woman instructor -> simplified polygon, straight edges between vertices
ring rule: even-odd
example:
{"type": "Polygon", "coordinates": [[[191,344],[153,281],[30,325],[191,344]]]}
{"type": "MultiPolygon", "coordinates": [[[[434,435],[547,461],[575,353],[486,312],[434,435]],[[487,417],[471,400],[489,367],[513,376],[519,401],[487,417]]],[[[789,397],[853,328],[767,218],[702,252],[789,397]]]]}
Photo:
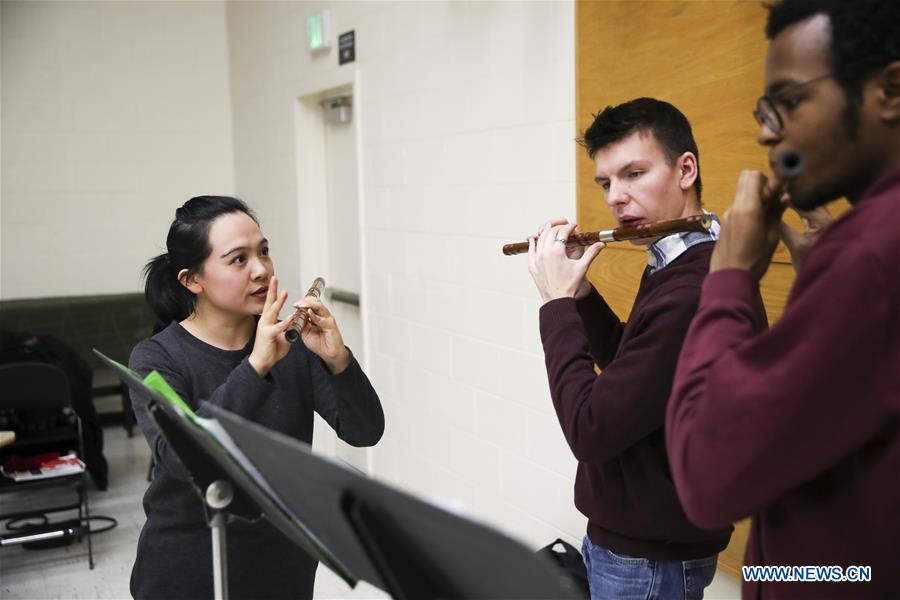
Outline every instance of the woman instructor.
{"type": "MultiPolygon", "coordinates": [[[[143,377],[155,369],[200,416],[205,416],[202,400],[266,427],[311,444],[315,411],[345,440],[355,446],[373,446],[383,434],[384,417],[378,396],[343,340],[333,316],[318,299],[306,298],[294,306],[307,309],[310,317],[301,334],[302,343],[290,344],[283,335],[293,318],[278,320],[288,292],[279,292],[268,245],[252,212],[240,199],[220,196],[197,196],[176,210],[167,238],[167,252],[151,260],[144,269],[146,298],[165,328],[137,345],[131,355],[129,366],[143,377]]],[[[168,447],[149,416],[145,399],[132,395],[136,416],[154,456],[153,478],[143,500],[147,520],[141,532],[131,579],[131,594],[138,599],[212,598],[213,590],[211,544],[202,501],[178,458],[168,447]]],[[[231,598],[311,598],[317,562],[264,520],[254,522],[233,521],[228,530],[228,590],[231,598]]]]}

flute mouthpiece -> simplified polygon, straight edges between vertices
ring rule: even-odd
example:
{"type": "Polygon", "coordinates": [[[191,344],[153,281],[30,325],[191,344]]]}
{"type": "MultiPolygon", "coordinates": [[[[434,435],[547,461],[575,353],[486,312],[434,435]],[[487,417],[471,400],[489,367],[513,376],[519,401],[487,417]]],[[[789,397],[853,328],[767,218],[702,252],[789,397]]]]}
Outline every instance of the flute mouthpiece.
{"type": "Polygon", "coordinates": [[[801,173],[805,167],[805,160],[803,154],[797,151],[787,151],[780,156],[777,163],[778,174],[783,178],[789,178],[794,177],[801,173]]]}

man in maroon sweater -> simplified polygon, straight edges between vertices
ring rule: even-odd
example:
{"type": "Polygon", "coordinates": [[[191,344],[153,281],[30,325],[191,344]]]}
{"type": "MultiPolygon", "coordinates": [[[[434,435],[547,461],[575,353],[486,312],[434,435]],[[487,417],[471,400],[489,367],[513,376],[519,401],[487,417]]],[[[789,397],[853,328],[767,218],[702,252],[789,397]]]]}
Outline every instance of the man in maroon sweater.
{"type": "Polygon", "coordinates": [[[744,598],[900,598],[900,4],[897,0],[811,1],[787,0],[771,8],[767,28],[766,94],[757,105],[760,143],[768,147],[774,168],[789,151],[801,154],[806,168],[785,183],[791,205],[803,211],[812,227],[801,234],[782,224],[783,199],[759,172],[742,172],[734,204],[727,214],[703,289],[699,308],[682,350],[667,414],[667,443],[675,484],[690,519],[702,527],[718,527],[754,515],[745,561],[749,566],[831,568],[745,569],[744,598]],[[780,234],[791,252],[797,276],[782,318],[770,328],[755,298],[780,234]],[[807,213],[842,195],[853,208],[825,229],[821,213],[807,213]]]}
{"type": "MultiPolygon", "coordinates": [[[[717,221],[711,233],[687,233],[636,241],[648,249],[648,263],[628,322],[623,324],[585,277],[588,266],[604,246],[598,243],[583,252],[565,247],[576,224],[558,221],[546,223],[529,243],[529,269],[545,303],[540,310],[540,325],[552,398],[565,437],[578,461],[575,488],[575,506],[589,518],[583,548],[592,597],[622,600],[654,598],[700,598],[715,573],[717,553],[728,545],[731,524],[722,524],[710,532],[689,522],[678,500],[667,464],[663,431],[665,412],[679,350],[696,306],[718,229],[717,221]],[[595,363],[603,369],[597,376],[595,363]]],[[[698,152],[687,118],[671,104],[646,97],[604,110],[585,133],[583,143],[596,165],[596,180],[605,192],[605,199],[619,225],[632,225],[684,217],[701,212],[698,152]]]]}

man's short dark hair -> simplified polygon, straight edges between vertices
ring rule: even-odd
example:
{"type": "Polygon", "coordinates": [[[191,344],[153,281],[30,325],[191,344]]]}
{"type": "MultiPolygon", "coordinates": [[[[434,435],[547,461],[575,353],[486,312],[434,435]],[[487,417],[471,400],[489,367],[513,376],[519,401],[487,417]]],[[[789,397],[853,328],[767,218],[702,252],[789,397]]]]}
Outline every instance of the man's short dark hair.
{"type": "Polygon", "coordinates": [[[830,57],[835,78],[844,91],[848,105],[845,118],[849,136],[854,137],[858,126],[858,108],[862,100],[862,83],[873,73],[894,61],[900,60],[900,0],[784,0],[768,6],[769,12],[765,33],[770,41],[788,27],[819,14],[827,15],[831,32],[830,57]]]}
{"type": "Polygon", "coordinates": [[[593,123],[577,141],[586,148],[588,155],[593,159],[598,150],[622,140],[635,133],[647,134],[651,133],[658,142],[669,165],[674,165],[679,157],[686,152],[692,152],[697,159],[697,175],[694,186],[699,203],[702,187],[699,165],[699,153],[689,122],[683,113],[670,103],[651,98],[639,98],[614,106],[608,106],[600,113],[596,115],[593,123]]]}

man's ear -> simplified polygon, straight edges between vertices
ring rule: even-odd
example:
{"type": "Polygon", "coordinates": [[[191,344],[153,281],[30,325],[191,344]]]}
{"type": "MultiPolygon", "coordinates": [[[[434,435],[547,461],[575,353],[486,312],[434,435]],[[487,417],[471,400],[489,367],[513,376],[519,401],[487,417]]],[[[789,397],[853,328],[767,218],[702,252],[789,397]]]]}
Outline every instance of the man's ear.
{"type": "Polygon", "coordinates": [[[679,175],[679,185],[682,190],[686,191],[693,187],[699,173],[699,168],[697,158],[692,152],[686,152],[677,158],[676,165],[679,175]]]}
{"type": "Polygon", "coordinates": [[[893,122],[900,121],[900,61],[894,61],[883,68],[877,78],[880,117],[887,122],[893,122]]]}
{"type": "Polygon", "coordinates": [[[189,269],[183,269],[178,272],[177,278],[180,284],[197,296],[202,290],[202,285],[197,280],[196,274],[189,274],[189,269]]]}

